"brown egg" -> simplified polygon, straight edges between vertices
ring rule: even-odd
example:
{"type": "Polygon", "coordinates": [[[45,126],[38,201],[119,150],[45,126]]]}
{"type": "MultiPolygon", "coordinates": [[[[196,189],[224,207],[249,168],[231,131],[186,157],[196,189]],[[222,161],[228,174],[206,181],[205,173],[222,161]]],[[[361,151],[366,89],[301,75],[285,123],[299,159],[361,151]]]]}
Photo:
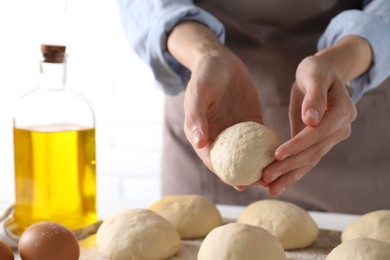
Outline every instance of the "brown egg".
{"type": "Polygon", "coordinates": [[[18,247],[20,256],[21,256],[22,260],[52,260],[56,259],[60,260],[79,260],[80,248],[77,239],[71,231],[62,225],[52,222],[40,222],[32,225],[24,231],[20,238],[18,247]]]}
{"type": "Polygon", "coordinates": [[[14,257],[12,249],[5,243],[4,242],[0,240],[0,259],[3,260],[14,260],[14,257]]]}

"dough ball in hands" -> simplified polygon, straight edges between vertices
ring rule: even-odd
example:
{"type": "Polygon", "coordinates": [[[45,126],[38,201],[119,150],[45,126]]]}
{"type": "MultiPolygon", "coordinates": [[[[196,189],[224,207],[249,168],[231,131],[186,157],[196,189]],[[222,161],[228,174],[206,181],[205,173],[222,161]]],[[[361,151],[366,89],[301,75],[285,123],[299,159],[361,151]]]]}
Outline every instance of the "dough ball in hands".
{"type": "Polygon", "coordinates": [[[213,144],[210,153],[212,165],[216,173],[222,181],[232,186],[247,186],[261,179],[264,168],[275,160],[274,155],[275,150],[280,144],[280,140],[275,131],[260,124],[255,122],[243,122],[234,125],[226,129],[219,134],[213,144]]]}
{"type": "Polygon", "coordinates": [[[319,231],[318,226],[310,215],[302,208],[294,204],[287,202],[275,200],[261,200],[251,204],[245,208],[238,218],[237,222],[253,225],[266,229],[278,239],[285,249],[297,249],[304,248],[312,244],[317,238],[319,231]]]}
{"type": "Polygon", "coordinates": [[[222,218],[220,213],[214,204],[205,197],[197,195],[174,195],[170,196],[167,196],[151,205],[149,208],[169,221],[178,231],[182,239],[186,239],[203,238],[214,228],[222,224],[222,218]]]}
{"type": "Polygon", "coordinates": [[[342,241],[346,241],[354,238],[363,237],[371,238],[381,240],[390,243],[390,210],[376,210],[378,211],[373,211],[363,215],[359,217],[350,223],[343,231],[341,237],[342,241]]]}
{"type": "Polygon", "coordinates": [[[241,223],[231,223],[213,229],[206,237],[202,243],[198,253],[198,260],[224,260],[228,259],[235,260],[250,260],[254,259],[261,260],[285,260],[286,258],[284,250],[279,241],[267,231],[261,228],[254,226],[241,223]]]}
{"type": "Polygon", "coordinates": [[[180,247],[180,238],[178,233],[174,227],[165,219],[151,210],[145,209],[129,209],[110,218],[104,221],[97,231],[96,240],[98,251],[112,260],[143,259],[166,259],[176,254],[180,247]]]}
{"type": "Polygon", "coordinates": [[[390,243],[384,242],[379,240],[367,238],[357,238],[343,242],[331,251],[326,258],[326,260],[351,260],[358,259],[377,260],[381,260],[390,259],[390,243]]]}

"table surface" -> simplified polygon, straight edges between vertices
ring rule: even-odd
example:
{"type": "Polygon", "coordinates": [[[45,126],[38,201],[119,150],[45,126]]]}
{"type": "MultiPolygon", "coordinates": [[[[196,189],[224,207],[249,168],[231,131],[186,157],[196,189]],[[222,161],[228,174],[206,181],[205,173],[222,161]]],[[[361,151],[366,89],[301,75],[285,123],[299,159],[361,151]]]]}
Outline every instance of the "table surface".
{"type": "MultiPolygon", "coordinates": [[[[348,224],[360,215],[338,213],[326,212],[321,212],[309,211],[309,213],[313,218],[319,227],[318,228],[338,231],[342,231],[348,224]]],[[[98,209],[98,214],[100,219],[104,219],[126,209],[131,208],[147,208],[154,201],[128,201],[122,200],[124,201],[118,201],[114,203],[111,201],[100,201],[98,209]]],[[[227,218],[236,219],[240,214],[244,208],[243,206],[227,205],[217,205],[223,217],[227,218]]],[[[12,205],[12,202],[5,200],[0,200],[0,216],[8,206],[12,205]]]]}
{"type": "MultiPolygon", "coordinates": [[[[348,224],[360,215],[338,213],[326,212],[321,212],[309,211],[309,215],[310,214],[321,229],[327,229],[331,230],[342,231],[348,224]]],[[[98,214],[100,219],[104,219],[128,208],[147,208],[154,201],[118,201],[114,203],[111,201],[102,201],[102,203],[99,203],[98,214]]],[[[227,205],[217,205],[223,217],[227,218],[236,219],[244,208],[243,206],[227,205]]],[[[12,205],[12,202],[5,200],[0,200],[0,216],[8,206],[12,205]]]]}
{"type": "MultiPolygon", "coordinates": [[[[341,231],[350,223],[360,215],[345,214],[328,212],[319,212],[309,211],[309,213],[317,224],[319,228],[324,230],[341,231]]],[[[98,214],[101,219],[104,219],[119,212],[128,208],[145,208],[153,202],[145,201],[130,202],[128,201],[119,201],[121,202],[111,203],[106,202],[104,203],[100,203],[99,206],[98,214]]],[[[222,216],[229,219],[236,219],[240,214],[244,208],[243,206],[227,205],[217,205],[217,207],[220,211],[222,216]]],[[[0,200],[0,215],[2,215],[5,210],[8,206],[13,205],[8,201],[0,200]]],[[[1,226],[0,231],[0,240],[4,240],[4,234],[3,229],[1,226]]],[[[16,259],[21,259],[17,256],[16,254],[16,259]]]]}

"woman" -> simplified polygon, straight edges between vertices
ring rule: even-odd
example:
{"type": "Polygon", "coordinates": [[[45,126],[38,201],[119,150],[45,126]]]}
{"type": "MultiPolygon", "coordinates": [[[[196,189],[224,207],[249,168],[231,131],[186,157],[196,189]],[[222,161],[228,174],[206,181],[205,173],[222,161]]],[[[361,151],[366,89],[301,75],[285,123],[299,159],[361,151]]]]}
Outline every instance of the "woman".
{"type": "Polygon", "coordinates": [[[387,154],[390,149],[390,101],[390,29],[390,3],[384,0],[362,1],[338,1],[334,0],[312,1],[300,0],[292,2],[287,0],[229,1],[218,0],[200,1],[120,1],[123,25],[131,46],[152,69],[157,81],[167,94],[162,179],[162,194],[198,193],[208,197],[217,203],[244,204],[271,196],[295,203],[307,209],[339,212],[362,213],[381,208],[389,208],[390,159],[387,154]],[[209,156],[210,146],[217,135],[224,129],[236,123],[249,120],[259,122],[276,130],[284,143],[275,152],[275,161],[264,172],[261,180],[240,192],[223,183],[213,174],[209,156]]]}

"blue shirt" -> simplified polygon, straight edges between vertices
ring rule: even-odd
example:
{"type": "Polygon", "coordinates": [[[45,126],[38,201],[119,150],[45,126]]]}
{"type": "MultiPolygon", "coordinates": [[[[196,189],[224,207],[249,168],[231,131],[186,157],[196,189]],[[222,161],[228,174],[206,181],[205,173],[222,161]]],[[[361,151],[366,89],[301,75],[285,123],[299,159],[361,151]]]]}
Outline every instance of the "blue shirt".
{"type": "MultiPolygon", "coordinates": [[[[224,42],[225,32],[224,25],[209,13],[193,4],[193,0],[118,0],[121,13],[121,19],[124,30],[131,47],[151,68],[157,84],[166,94],[173,95],[184,90],[189,76],[189,71],[171,57],[166,50],[166,42],[167,34],[178,22],[188,20],[197,21],[209,27],[222,42],[224,42]]],[[[390,76],[390,0],[365,0],[363,10],[345,10],[333,18],[318,42],[318,49],[326,48],[335,44],[338,40],[347,35],[358,35],[364,38],[371,44],[373,52],[373,64],[367,72],[347,84],[353,89],[352,97],[356,103],[365,92],[377,86],[390,76]]]]}

